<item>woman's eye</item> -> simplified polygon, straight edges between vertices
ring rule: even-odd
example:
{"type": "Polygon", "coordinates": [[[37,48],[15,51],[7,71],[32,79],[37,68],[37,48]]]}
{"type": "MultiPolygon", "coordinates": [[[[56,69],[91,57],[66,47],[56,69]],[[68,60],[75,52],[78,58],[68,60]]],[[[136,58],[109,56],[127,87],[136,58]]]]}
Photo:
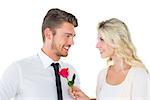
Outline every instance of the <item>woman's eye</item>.
{"type": "Polygon", "coordinates": [[[104,41],[104,39],[100,38],[101,41],[104,41]]]}

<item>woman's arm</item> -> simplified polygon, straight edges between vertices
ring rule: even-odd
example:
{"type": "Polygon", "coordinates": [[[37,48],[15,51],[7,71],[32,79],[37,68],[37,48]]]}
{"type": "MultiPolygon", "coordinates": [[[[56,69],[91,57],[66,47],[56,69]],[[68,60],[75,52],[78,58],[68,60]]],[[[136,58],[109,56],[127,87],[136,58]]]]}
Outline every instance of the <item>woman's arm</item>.
{"type": "Polygon", "coordinates": [[[70,93],[74,100],[90,100],[90,98],[82,91],[78,88],[77,87],[73,87],[70,89],[70,93]]]}

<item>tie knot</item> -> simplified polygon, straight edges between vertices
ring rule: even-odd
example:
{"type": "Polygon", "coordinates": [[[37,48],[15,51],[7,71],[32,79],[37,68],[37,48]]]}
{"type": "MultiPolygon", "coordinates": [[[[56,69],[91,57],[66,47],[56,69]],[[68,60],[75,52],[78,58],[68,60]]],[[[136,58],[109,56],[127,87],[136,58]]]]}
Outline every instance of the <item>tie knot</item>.
{"type": "Polygon", "coordinates": [[[59,63],[53,63],[50,65],[54,67],[55,66],[59,66],[59,63]]]}
{"type": "Polygon", "coordinates": [[[53,66],[54,70],[59,71],[59,63],[52,63],[51,66],[53,66]]]}

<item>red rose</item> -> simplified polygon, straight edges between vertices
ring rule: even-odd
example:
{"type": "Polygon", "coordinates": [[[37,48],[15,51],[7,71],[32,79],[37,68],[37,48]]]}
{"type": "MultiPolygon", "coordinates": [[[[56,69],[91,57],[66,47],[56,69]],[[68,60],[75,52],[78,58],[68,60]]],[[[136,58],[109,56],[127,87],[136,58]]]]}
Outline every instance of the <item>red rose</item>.
{"type": "Polygon", "coordinates": [[[68,69],[69,68],[65,68],[61,69],[61,71],[59,72],[59,76],[60,75],[63,77],[68,79],[68,74],[69,76],[68,69]]]}
{"type": "Polygon", "coordinates": [[[68,68],[65,68],[61,69],[58,73],[59,75],[67,79],[68,82],[67,82],[70,87],[72,87],[73,86],[76,75],[74,74],[73,73],[72,80],[70,80],[68,79],[69,71],[68,73],[68,68]]]}

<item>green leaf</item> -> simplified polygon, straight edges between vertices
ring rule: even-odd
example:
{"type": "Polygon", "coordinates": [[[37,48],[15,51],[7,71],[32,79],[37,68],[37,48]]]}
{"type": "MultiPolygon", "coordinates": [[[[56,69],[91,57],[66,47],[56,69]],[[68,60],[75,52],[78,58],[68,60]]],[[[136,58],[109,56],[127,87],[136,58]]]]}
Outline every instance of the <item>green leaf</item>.
{"type": "Polygon", "coordinates": [[[71,88],[73,86],[75,79],[76,75],[74,73],[71,81],[68,80],[68,84],[71,88]]]}
{"type": "Polygon", "coordinates": [[[71,88],[73,86],[74,82],[72,81],[68,81],[68,84],[71,88]]]}
{"type": "Polygon", "coordinates": [[[76,75],[74,74],[72,78],[72,81],[74,85],[74,82],[76,75]]]}

